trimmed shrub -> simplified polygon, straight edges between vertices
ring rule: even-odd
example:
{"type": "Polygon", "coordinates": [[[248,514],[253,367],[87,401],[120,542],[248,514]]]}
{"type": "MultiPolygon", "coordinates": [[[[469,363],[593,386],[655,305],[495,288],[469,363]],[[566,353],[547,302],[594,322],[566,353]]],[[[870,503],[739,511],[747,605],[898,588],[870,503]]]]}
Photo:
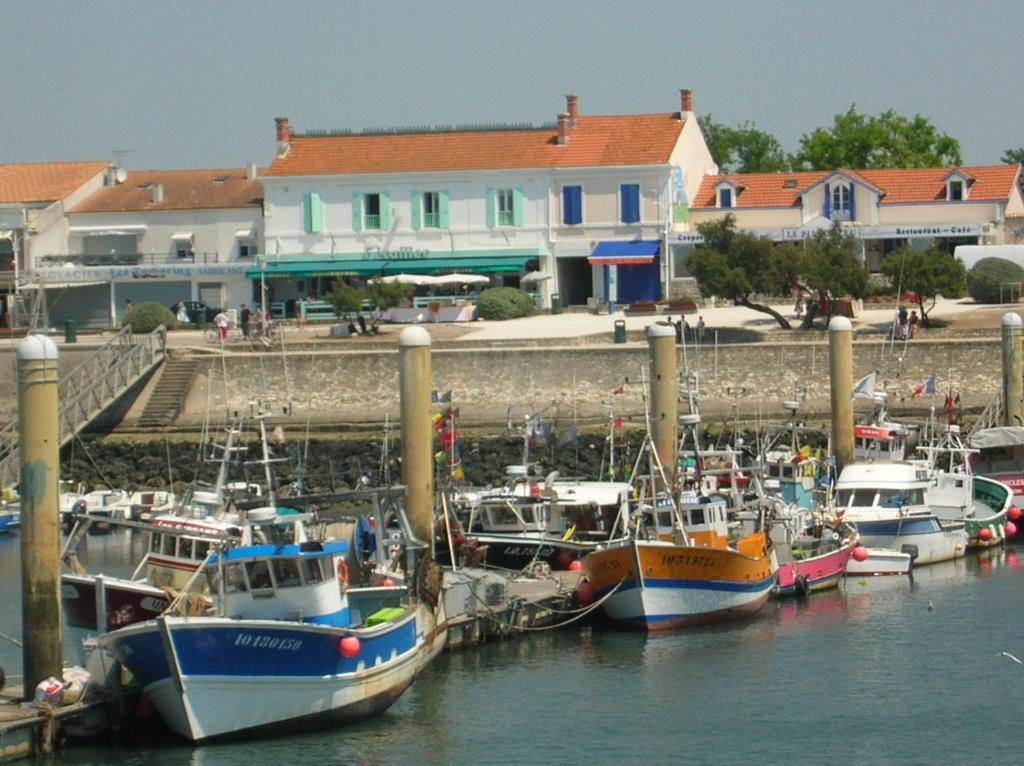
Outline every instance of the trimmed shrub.
{"type": "Polygon", "coordinates": [[[1008,292],[1005,288],[1006,283],[1024,283],[1024,268],[1009,260],[992,257],[980,259],[968,272],[966,277],[968,294],[978,303],[994,304],[1009,299],[1008,292]]]}
{"type": "Polygon", "coordinates": [[[133,308],[124,319],[124,326],[131,326],[133,332],[140,333],[150,333],[162,324],[168,329],[176,329],[179,325],[173,313],[163,304],[153,301],[147,301],[133,308]]]}
{"type": "Polygon", "coordinates": [[[526,292],[515,288],[490,288],[482,291],[479,296],[478,303],[479,316],[486,320],[504,320],[528,316],[534,312],[534,301],[526,292]]]}

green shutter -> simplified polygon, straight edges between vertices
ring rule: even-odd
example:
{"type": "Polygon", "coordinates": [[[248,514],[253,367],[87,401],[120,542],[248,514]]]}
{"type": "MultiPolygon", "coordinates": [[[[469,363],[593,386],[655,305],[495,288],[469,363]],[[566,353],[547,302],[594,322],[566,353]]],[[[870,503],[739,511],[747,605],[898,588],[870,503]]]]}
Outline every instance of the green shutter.
{"type": "Polygon", "coordinates": [[[321,233],[323,226],[323,216],[322,201],[319,193],[310,193],[306,195],[305,214],[305,230],[309,233],[321,233]]]}
{"type": "Polygon", "coordinates": [[[423,207],[422,200],[422,194],[416,190],[411,193],[411,228],[414,230],[420,230],[422,225],[422,211],[423,207]]]}
{"type": "Polygon", "coordinates": [[[525,196],[522,187],[515,187],[513,191],[513,225],[521,228],[524,224],[524,216],[525,196]]]}
{"type": "Polygon", "coordinates": [[[450,196],[448,191],[441,191],[438,193],[439,205],[439,227],[447,230],[450,226],[450,196]]]}
{"type": "Polygon", "coordinates": [[[391,221],[390,200],[387,193],[382,192],[379,194],[380,206],[380,229],[386,231],[390,229],[391,221]]]}
{"type": "Polygon", "coordinates": [[[361,193],[355,193],[353,196],[352,211],[353,231],[362,231],[364,218],[364,195],[361,193]]]}
{"type": "Polygon", "coordinates": [[[486,227],[493,230],[496,226],[496,193],[494,189],[487,189],[486,194],[486,227]]]}

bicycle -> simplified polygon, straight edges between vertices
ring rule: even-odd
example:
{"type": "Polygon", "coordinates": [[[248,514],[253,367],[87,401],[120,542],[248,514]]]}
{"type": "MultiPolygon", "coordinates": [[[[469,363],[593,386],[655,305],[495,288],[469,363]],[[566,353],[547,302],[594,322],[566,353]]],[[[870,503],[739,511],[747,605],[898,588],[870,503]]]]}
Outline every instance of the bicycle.
{"type": "MultiPolygon", "coordinates": [[[[216,344],[221,342],[219,328],[215,325],[208,325],[204,331],[204,339],[209,343],[216,344]]],[[[238,339],[240,336],[240,331],[237,327],[229,326],[227,335],[222,342],[227,342],[233,339],[238,339]]]]}
{"type": "Polygon", "coordinates": [[[256,324],[251,324],[248,337],[251,343],[259,343],[264,346],[269,347],[274,342],[281,338],[283,331],[278,324],[271,322],[256,324]]]}

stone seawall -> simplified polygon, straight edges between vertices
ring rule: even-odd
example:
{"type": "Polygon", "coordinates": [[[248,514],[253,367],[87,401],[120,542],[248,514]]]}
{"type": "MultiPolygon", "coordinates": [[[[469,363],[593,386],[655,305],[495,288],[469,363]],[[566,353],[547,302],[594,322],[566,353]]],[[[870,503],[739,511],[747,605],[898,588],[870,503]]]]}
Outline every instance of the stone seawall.
{"type": "MultiPolygon", "coordinates": [[[[545,409],[551,416],[572,417],[574,407],[580,416],[593,422],[608,417],[610,409],[627,418],[643,419],[641,369],[649,361],[646,343],[603,345],[452,349],[436,347],[432,354],[434,386],[441,393],[449,391],[465,422],[505,423],[510,411],[517,424],[525,414],[545,409]],[[623,395],[613,394],[621,386],[623,395]]],[[[177,426],[203,422],[208,411],[222,411],[225,395],[231,410],[243,409],[252,398],[261,397],[282,410],[290,401],[293,420],[318,424],[374,423],[398,414],[398,349],[366,351],[313,350],[299,352],[205,356],[177,426]]],[[[696,374],[705,413],[735,415],[747,420],[778,416],[781,401],[798,399],[809,416],[829,417],[828,344],[817,341],[690,347],[679,352],[679,367],[696,374]]],[[[926,412],[929,406],[941,407],[949,385],[960,394],[964,410],[981,410],[997,391],[1002,375],[998,337],[919,341],[894,347],[874,339],[854,343],[854,368],[857,378],[878,370],[878,388],[889,392],[892,410],[926,412]],[[938,378],[939,395],[910,399],[911,390],[934,373],[938,378]]]]}

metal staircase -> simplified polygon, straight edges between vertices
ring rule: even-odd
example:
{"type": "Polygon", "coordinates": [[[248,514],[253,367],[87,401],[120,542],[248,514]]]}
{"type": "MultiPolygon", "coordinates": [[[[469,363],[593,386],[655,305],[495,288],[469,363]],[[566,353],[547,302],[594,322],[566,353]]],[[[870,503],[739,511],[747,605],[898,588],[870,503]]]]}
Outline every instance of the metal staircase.
{"type": "Polygon", "coordinates": [[[995,394],[971,428],[968,435],[970,437],[982,430],[1002,425],[1003,419],[1002,392],[1001,390],[995,394]]]}
{"type": "MultiPolygon", "coordinates": [[[[135,334],[127,326],[74,370],[59,381],[58,394],[61,406],[60,419],[60,445],[64,445],[143,377],[164,360],[166,331],[162,326],[148,334],[135,334]]],[[[0,487],[7,487],[17,482],[19,473],[18,422],[17,417],[0,430],[0,487]]]]}

